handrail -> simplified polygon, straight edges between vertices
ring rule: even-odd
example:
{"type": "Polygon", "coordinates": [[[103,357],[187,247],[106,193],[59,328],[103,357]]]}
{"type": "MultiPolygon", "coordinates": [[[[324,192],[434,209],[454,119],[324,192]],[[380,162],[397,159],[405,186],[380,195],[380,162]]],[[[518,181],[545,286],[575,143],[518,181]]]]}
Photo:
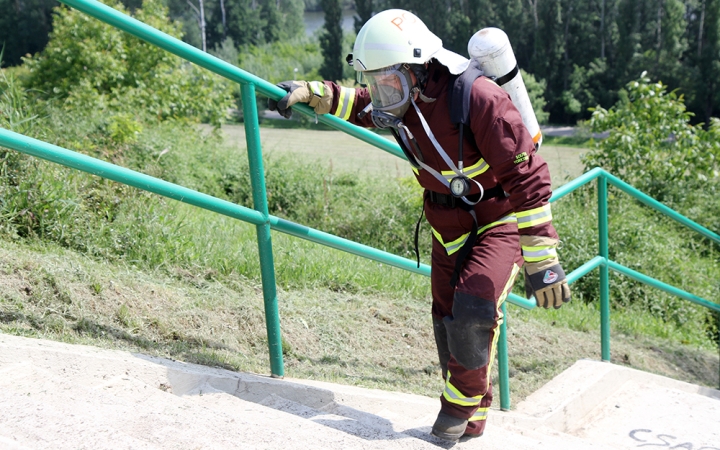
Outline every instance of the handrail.
{"type": "Polygon", "coordinates": [[[0,126],[0,146],[8,148],[62,165],[134,187],[256,225],[269,224],[271,228],[281,232],[340,250],[398,268],[430,277],[430,266],[421,263],[417,268],[417,262],[380,250],[271,215],[266,218],[258,211],[159,179],[45,142],[5,129],[0,126]]]}
{"type": "MultiPolygon", "coordinates": [[[[238,205],[47,143],[0,128],[0,145],[63,165],[80,170],[254,224],[257,228],[272,376],[283,376],[282,355],[271,243],[269,229],[276,230],[429,277],[431,268],[424,264],[419,266],[413,261],[276,217],[268,214],[259,135],[255,90],[271,98],[279,99],[285,91],[257,77],[94,0],[60,0],[68,5],[235,82],[241,84],[241,89],[255,210],[238,205]]],[[[556,190],[549,202],[554,202],[596,179],[598,183],[598,208],[599,254],[566,276],[570,284],[597,268],[600,272],[601,328],[601,358],[610,361],[609,336],[609,269],[616,271],[720,313],[720,305],[671,286],[621,265],[609,259],[608,240],[607,182],[612,184],[635,198],[719,244],[719,235],[681,215],[600,168],[595,168],[556,190]]],[[[320,115],[317,120],[404,159],[404,155],[397,145],[367,130],[357,127],[330,115],[320,115]]],[[[501,410],[510,408],[506,322],[500,325],[498,348],[501,410]]],[[[507,300],[526,309],[536,308],[536,302],[510,293],[507,300]]],[[[314,111],[305,105],[299,104],[292,107],[307,115],[314,116],[314,111]]]]}

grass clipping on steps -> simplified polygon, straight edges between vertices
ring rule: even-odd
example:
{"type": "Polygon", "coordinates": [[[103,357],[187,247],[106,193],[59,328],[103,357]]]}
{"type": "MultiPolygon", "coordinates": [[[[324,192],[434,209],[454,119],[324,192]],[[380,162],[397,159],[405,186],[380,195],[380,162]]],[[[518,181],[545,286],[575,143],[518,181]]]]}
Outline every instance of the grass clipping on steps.
{"type": "MultiPolygon", "coordinates": [[[[261,286],[240,276],[228,275],[219,280],[213,273],[183,269],[147,271],[124,265],[96,261],[59,247],[39,243],[31,246],[0,240],[0,332],[131,351],[251,373],[270,374],[261,286]]],[[[286,376],[413,393],[434,397],[440,394],[443,384],[435,350],[428,299],[392,298],[376,293],[352,292],[337,288],[320,287],[278,291],[286,376]]],[[[581,358],[600,359],[599,323],[577,318],[598,316],[593,307],[577,302],[564,306],[565,317],[556,311],[525,311],[513,306],[508,306],[511,398],[514,405],[581,358]],[[585,329],[578,329],[577,323],[585,323],[585,329]]],[[[662,340],[612,334],[612,362],[715,388],[718,380],[718,356],[714,351],[675,344],[662,340]]],[[[426,278],[408,274],[421,283],[430,283],[426,278]]]]}

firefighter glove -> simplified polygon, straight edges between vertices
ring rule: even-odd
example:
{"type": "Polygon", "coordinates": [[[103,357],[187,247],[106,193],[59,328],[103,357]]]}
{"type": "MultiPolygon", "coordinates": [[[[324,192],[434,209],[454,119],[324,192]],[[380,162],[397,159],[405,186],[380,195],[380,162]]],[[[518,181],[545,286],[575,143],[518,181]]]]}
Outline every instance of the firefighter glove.
{"type": "Polygon", "coordinates": [[[547,308],[552,307],[558,309],[565,303],[571,301],[571,294],[564,271],[561,266],[556,254],[557,240],[549,237],[533,236],[521,236],[520,240],[525,262],[525,291],[528,298],[534,295],[538,305],[547,308]]]}
{"type": "Polygon", "coordinates": [[[284,117],[288,119],[292,116],[292,106],[297,103],[305,103],[314,109],[316,114],[325,114],[329,112],[332,106],[333,96],[332,90],[321,81],[285,81],[276,85],[289,92],[283,98],[278,101],[268,98],[268,108],[272,111],[276,110],[284,117]]]}

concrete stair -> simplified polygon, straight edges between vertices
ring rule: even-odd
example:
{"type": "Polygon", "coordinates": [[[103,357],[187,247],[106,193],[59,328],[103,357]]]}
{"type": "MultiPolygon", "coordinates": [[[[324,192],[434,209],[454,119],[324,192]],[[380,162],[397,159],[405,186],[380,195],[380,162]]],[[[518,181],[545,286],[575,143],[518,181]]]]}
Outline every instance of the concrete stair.
{"type": "Polygon", "coordinates": [[[0,334],[0,448],[147,449],[235,449],[432,449],[452,447],[474,449],[610,449],[653,445],[707,450],[720,448],[720,392],[596,361],[580,361],[509,412],[492,411],[484,437],[452,445],[428,435],[440,403],[434,398],[305,380],[279,379],[199,366],[144,355],[0,334]]]}

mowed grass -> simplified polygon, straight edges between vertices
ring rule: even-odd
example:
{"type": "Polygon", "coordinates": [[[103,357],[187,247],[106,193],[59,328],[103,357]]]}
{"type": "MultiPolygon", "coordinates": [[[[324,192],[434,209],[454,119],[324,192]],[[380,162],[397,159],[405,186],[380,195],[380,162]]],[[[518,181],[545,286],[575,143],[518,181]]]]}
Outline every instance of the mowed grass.
{"type": "MultiPolygon", "coordinates": [[[[137,244],[153,248],[151,262],[126,258],[112,262],[91,258],[50,243],[33,240],[0,240],[0,328],[3,332],[141,352],[242,371],[268,374],[269,366],[255,227],[173,201],[161,201],[152,196],[131,215],[138,218],[146,235],[137,244]]],[[[286,375],[434,396],[440,393],[442,385],[430,320],[430,286],[427,278],[275,232],[273,238],[286,375]]],[[[515,404],[580,358],[600,359],[599,314],[594,303],[574,301],[557,311],[526,311],[510,305],[508,309],[511,392],[515,404]]],[[[718,386],[718,362],[717,349],[700,343],[684,344],[673,327],[647,314],[618,314],[613,317],[612,361],[702,385],[718,386]],[[640,332],[659,327],[665,331],[662,338],[640,332]]],[[[348,136],[310,130],[262,129],[261,138],[266,152],[295,152],[297,158],[321,164],[323,172],[352,173],[382,182],[385,175],[403,179],[410,170],[395,158],[348,136]]],[[[553,160],[549,147],[543,147],[554,177],[570,176],[574,169],[573,150],[559,147],[553,160]]],[[[228,146],[244,150],[242,127],[227,127],[223,130],[236,136],[228,146]]]]}

